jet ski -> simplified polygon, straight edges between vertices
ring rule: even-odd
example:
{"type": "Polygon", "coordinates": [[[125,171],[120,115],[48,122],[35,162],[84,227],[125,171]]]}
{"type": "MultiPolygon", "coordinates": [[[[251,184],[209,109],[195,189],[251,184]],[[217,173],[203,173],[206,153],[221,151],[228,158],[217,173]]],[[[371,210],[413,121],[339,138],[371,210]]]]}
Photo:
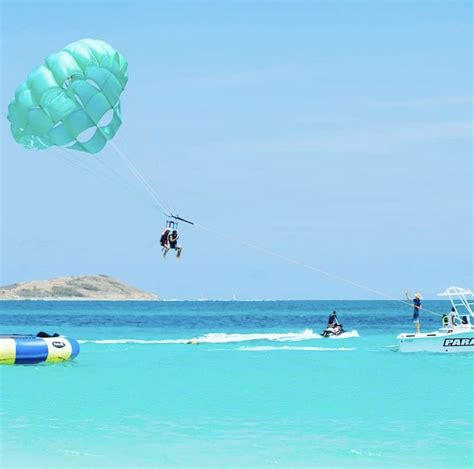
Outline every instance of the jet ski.
{"type": "Polygon", "coordinates": [[[320,335],[324,338],[335,337],[340,335],[346,332],[343,328],[343,326],[339,324],[332,327],[328,326],[320,335]]]}

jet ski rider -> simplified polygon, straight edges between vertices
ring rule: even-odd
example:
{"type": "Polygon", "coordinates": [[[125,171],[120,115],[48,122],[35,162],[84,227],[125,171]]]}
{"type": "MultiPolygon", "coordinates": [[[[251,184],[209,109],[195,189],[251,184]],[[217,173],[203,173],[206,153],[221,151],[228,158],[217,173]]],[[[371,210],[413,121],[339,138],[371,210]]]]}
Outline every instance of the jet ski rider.
{"type": "Polygon", "coordinates": [[[337,314],[335,310],[329,315],[327,329],[332,329],[333,333],[336,335],[341,332],[342,326],[337,317],[337,314]]]}
{"type": "Polygon", "coordinates": [[[331,327],[332,328],[336,326],[340,326],[341,325],[337,317],[337,314],[335,310],[329,315],[328,322],[328,323],[327,327],[331,327]]]}

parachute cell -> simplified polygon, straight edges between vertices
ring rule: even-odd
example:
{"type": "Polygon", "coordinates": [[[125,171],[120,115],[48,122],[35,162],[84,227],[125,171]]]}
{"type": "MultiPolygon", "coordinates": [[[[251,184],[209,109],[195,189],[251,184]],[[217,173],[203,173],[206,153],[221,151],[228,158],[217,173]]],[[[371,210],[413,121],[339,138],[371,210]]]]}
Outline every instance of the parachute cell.
{"type": "Polygon", "coordinates": [[[16,89],[14,97],[9,105],[7,117],[11,125],[11,132],[16,142],[27,148],[43,149],[56,145],[96,154],[104,147],[107,141],[113,138],[121,124],[120,96],[128,81],[127,62],[123,56],[104,41],[91,39],[83,39],[69,45],[62,50],[47,57],[45,63],[30,73],[25,81],[16,89]],[[86,134],[90,137],[85,141],[82,137],[86,134]]]}

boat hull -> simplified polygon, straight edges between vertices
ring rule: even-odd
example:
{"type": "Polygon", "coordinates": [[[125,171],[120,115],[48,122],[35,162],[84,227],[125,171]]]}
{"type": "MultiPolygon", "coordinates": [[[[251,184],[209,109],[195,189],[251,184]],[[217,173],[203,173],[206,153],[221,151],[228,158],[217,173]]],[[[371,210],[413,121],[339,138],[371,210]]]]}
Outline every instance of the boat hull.
{"type": "Polygon", "coordinates": [[[441,331],[429,333],[407,334],[401,334],[396,338],[400,340],[399,350],[402,352],[424,352],[447,353],[470,353],[474,352],[474,330],[471,328],[452,332],[446,331],[441,331]]]}

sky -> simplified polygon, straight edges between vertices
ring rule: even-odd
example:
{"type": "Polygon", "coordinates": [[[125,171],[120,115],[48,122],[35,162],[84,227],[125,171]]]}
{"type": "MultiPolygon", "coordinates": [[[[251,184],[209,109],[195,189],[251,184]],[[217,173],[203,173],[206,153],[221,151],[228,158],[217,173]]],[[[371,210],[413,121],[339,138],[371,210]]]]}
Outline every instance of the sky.
{"type": "Polygon", "coordinates": [[[155,1],[2,1],[1,6],[1,263],[0,284],[71,275],[106,274],[166,298],[257,299],[377,299],[376,294],[247,246],[243,240],[397,298],[419,291],[429,299],[452,284],[473,288],[472,6],[470,1],[278,1],[165,2],[155,1]],[[114,142],[180,215],[228,236],[224,237],[181,223],[182,260],[160,258],[159,236],[165,221],[140,183],[128,174],[126,166],[109,145],[95,157],[76,152],[73,156],[51,149],[40,151],[22,149],[11,137],[6,111],[15,89],[48,55],[85,36],[105,40],[125,56],[129,64],[129,81],[121,99],[123,122],[114,142]]]}

